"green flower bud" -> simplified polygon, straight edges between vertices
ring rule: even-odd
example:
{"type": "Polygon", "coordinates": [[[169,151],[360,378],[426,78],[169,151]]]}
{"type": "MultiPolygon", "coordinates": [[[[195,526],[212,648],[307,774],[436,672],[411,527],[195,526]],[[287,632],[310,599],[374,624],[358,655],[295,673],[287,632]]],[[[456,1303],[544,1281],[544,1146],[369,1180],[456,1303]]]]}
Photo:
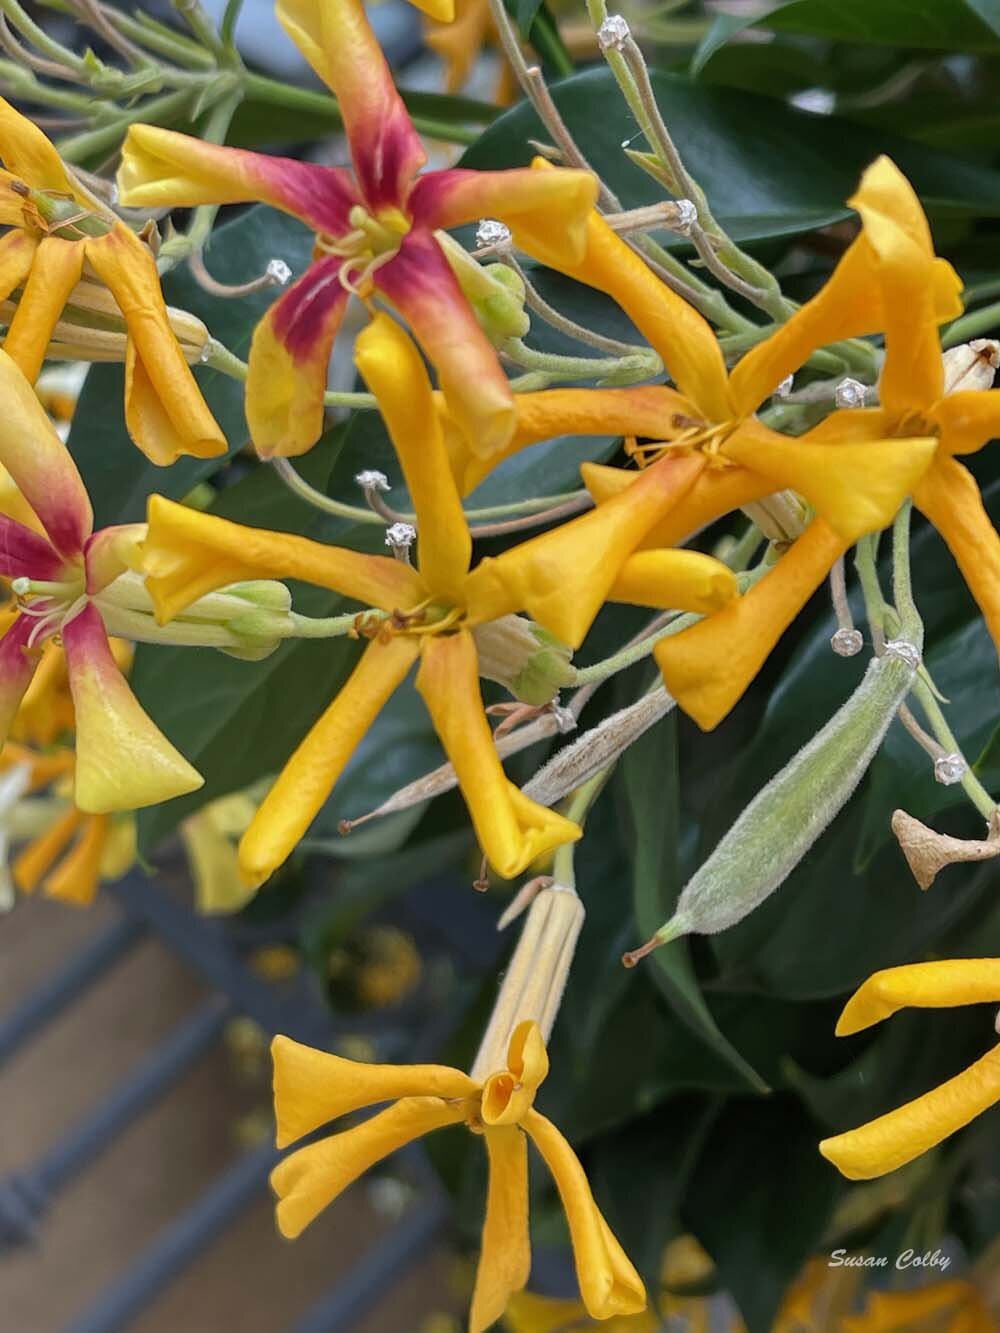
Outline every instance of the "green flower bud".
{"type": "Polygon", "coordinates": [[[546,630],[524,617],[511,614],[473,629],[479,660],[480,675],[504,686],[514,697],[527,704],[541,706],[551,701],[560,689],[573,683],[576,674],[572,664],[572,651],[546,630]]]}
{"type": "Polygon", "coordinates": [[[919,648],[906,640],[887,643],[884,655],[872,660],[859,687],[827,724],[753,799],[682,891],[674,915],[646,944],[623,958],[628,967],[660,945],[689,933],[715,934],[736,924],[766,900],[787,878],[850,798],[878,750],[890,724],[910,690],[920,662],[919,648]]]}
{"type": "Polygon", "coordinates": [[[463,292],[471,304],[481,326],[492,342],[498,345],[508,339],[523,337],[529,330],[530,320],[524,309],[525,289],[523,281],[515,271],[502,264],[491,264],[482,266],[446,233],[438,232],[437,237],[463,292]]]}

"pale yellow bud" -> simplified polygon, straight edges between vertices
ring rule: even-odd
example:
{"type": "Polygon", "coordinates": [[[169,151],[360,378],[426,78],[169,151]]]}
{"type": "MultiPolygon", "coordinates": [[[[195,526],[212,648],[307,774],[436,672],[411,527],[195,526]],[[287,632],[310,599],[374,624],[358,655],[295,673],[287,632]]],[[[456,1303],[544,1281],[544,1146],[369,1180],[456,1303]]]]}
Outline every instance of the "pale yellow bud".
{"type": "Polygon", "coordinates": [[[997,369],[1000,365],[1000,342],[992,339],[976,339],[943,352],[944,378],[944,392],[948,394],[956,392],[988,390],[992,387],[997,369]]]}

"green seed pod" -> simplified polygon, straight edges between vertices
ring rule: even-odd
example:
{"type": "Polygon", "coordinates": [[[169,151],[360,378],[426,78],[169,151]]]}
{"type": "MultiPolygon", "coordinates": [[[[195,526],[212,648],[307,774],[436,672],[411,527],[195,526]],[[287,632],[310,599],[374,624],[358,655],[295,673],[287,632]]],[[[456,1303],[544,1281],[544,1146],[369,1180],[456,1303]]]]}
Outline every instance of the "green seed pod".
{"type": "Polygon", "coordinates": [[[758,793],[683,889],[673,916],[642,948],[624,956],[628,966],[663,943],[690,933],[714,934],[732,927],[764,902],[786,879],[850,798],[873,759],[893,718],[908,694],[920,662],[919,649],[906,640],[887,643],[884,655],[873,659],[856,691],[812,740],[758,793]]]}

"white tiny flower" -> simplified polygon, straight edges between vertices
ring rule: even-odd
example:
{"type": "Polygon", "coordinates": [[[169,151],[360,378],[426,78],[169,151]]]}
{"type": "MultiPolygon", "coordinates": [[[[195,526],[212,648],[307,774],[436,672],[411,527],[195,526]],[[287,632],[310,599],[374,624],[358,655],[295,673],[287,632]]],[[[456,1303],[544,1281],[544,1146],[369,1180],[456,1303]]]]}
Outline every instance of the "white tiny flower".
{"type": "Polygon", "coordinates": [[[374,469],[365,469],[355,475],[355,483],[364,490],[370,490],[386,492],[391,489],[387,476],[381,471],[374,469]]]}
{"type": "Polygon", "coordinates": [[[864,404],[867,385],[849,377],[840,381],[835,388],[835,402],[838,408],[861,408],[864,404]]]}
{"type": "Polygon", "coordinates": [[[266,268],[266,275],[278,285],[285,286],[292,277],[292,270],[286,262],[279,258],[273,258],[268,261],[266,268]]]}
{"type": "Polygon", "coordinates": [[[863,649],[863,636],[858,629],[842,627],[835,632],[830,641],[831,647],[835,654],[844,657],[850,657],[856,655],[863,649]]]}
{"type": "Polygon", "coordinates": [[[936,758],[934,762],[934,772],[935,778],[940,784],[950,786],[961,782],[967,771],[967,765],[962,755],[955,753],[951,753],[936,758]]]}
{"type": "Polygon", "coordinates": [[[602,51],[613,50],[621,51],[630,35],[630,28],[625,18],[621,15],[609,15],[601,24],[597,31],[598,45],[602,51]]]}
{"type": "Polygon", "coordinates": [[[511,239],[510,229],[503,223],[494,219],[482,219],[476,228],[476,244],[480,247],[499,246],[508,244],[511,239]]]}
{"type": "Polygon", "coordinates": [[[785,398],[792,392],[794,380],[793,374],[789,374],[777,385],[774,391],[774,396],[780,398],[785,398]]]}
{"type": "Polygon", "coordinates": [[[683,235],[687,235],[698,220],[697,208],[691,199],[683,198],[675,201],[677,212],[676,220],[672,229],[683,235]]]}
{"type": "Polygon", "coordinates": [[[387,528],[385,534],[385,544],[394,550],[408,550],[416,539],[417,531],[415,526],[407,522],[395,522],[387,528]]]}

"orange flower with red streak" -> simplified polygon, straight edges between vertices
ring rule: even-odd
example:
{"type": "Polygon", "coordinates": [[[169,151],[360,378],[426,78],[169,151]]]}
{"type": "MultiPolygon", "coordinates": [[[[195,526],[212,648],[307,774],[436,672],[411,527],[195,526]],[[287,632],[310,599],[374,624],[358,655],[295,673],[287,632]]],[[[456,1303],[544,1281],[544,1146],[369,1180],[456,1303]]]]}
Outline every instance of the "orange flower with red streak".
{"type": "Polygon", "coordinates": [[[487,456],[506,445],[515,427],[515,406],[506,376],[448,264],[434,233],[492,215],[508,223],[518,246],[546,263],[556,252],[571,259],[582,256],[586,218],[596,198],[596,182],[588,172],[565,170],[540,173],[525,168],[491,173],[460,169],[419,173],[427,158],[359,0],[278,0],[277,17],[315,71],[336,93],[352,157],[354,172],[214,145],[150,125],[132,125],[124,145],[119,187],[122,203],[139,208],[262,201],[301,219],[317,233],[314,260],[305,274],[277,300],[255,331],[249,361],[247,413],[253,439],[262,456],[300,454],[308,450],[321,435],[328,362],[351,292],[368,302],[379,294],[401,313],[435,367],[454,419],[475,451],[487,456]]]}

